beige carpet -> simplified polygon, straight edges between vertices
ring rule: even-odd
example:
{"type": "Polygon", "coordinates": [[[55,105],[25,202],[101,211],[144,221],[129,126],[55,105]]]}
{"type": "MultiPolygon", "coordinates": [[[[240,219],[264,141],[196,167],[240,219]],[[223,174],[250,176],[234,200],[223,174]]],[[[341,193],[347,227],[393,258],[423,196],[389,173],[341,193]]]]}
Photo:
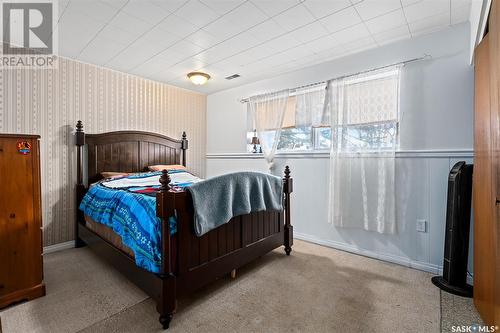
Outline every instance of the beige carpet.
{"type": "MultiPolygon", "coordinates": [[[[235,280],[224,278],[186,299],[180,300],[178,312],[174,317],[169,332],[351,332],[439,332],[440,308],[439,290],[431,284],[429,274],[395,265],[303,242],[297,241],[290,257],[285,256],[280,248],[240,270],[235,280]]],[[[104,265],[87,249],[81,248],[47,255],[45,259],[45,273],[48,293],[45,297],[10,308],[0,313],[4,333],[19,332],[147,332],[161,331],[154,303],[139,290],[111,268],[104,265]]]]}
{"type": "Polygon", "coordinates": [[[477,325],[482,326],[484,324],[473,303],[473,299],[454,295],[446,292],[441,291],[441,332],[446,333],[453,332],[453,328],[459,326],[472,326],[477,325]]]}

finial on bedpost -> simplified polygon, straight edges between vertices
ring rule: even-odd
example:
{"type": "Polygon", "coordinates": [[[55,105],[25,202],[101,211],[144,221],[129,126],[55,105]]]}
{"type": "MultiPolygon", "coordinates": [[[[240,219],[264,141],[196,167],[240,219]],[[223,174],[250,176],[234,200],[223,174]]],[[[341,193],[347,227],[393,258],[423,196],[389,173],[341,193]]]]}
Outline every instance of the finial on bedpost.
{"type": "Polygon", "coordinates": [[[290,176],[291,172],[289,166],[285,167],[283,182],[284,202],[284,235],[284,241],[285,253],[289,256],[292,250],[293,240],[293,227],[291,224],[291,214],[290,195],[293,191],[293,180],[290,176]]]}
{"type": "Polygon", "coordinates": [[[284,175],[285,173],[285,178],[288,179],[290,178],[290,174],[291,172],[289,166],[286,166],[285,168],[284,175]]]}
{"type": "Polygon", "coordinates": [[[188,148],[188,144],[187,135],[185,131],[183,131],[181,142],[182,158],[182,164],[185,168],[186,164],[186,151],[188,148]]]}
{"type": "Polygon", "coordinates": [[[170,185],[171,179],[167,170],[162,170],[162,174],[159,180],[159,181],[161,184],[160,191],[168,191],[170,188],[169,183],[170,185]]]}
{"type": "MultiPolygon", "coordinates": [[[[86,188],[84,182],[84,164],[83,148],[85,144],[85,134],[83,130],[83,124],[81,120],[78,120],[76,124],[75,143],[77,147],[77,174],[76,197],[76,207],[78,207],[86,191],[86,188]]],[[[77,210],[76,215],[76,221],[74,233],[75,241],[75,246],[80,247],[84,245],[83,241],[79,237],[79,223],[84,224],[84,218],[83,213],[79,210],[77,210]]]]}
{"type": "Polygon", "coordinates": [[[76,134],[75,132],[76,138],[76,144],[77,146],[81,146],[85,145],[85,134],[83,130],[83,124],[81,120],[78,120],[76,126],[76,134]]]}

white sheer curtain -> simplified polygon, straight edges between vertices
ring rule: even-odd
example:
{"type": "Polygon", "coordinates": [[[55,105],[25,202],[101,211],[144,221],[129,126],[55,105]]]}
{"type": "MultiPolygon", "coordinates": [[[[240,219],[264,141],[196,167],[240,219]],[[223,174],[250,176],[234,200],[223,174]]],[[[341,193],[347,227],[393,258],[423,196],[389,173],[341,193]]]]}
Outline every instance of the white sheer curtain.
{"type": "Polygon", "coordinates": [[[269,170],[272,171],[274,166],[274,157],[276,152],[280,137],[290,92],[289,89],[277,92],[255,96],[250,98],[248,104],[248,114],[253,120],[264,156],[268,164],[269,170]]]}
{"type": "Polygon", "coordinates": [[[295,123],[295,127],[315,127],[328,126],[329,124],[324,112],[325,96],[325,90],[326,86],[324,85],[296,89],[295,123]]]}
{"type": "Polygon", "coordinates": [[[341,227],[360,228],[381,233],[397,233],[395,199],[396,194],[395,181],[395,150],[398,145],[399,107],[399,88],[400,66],[351,77],[328,81],[324,110],[329,111],[332,136],[330,167],[329,219],[332,224],[341,227]]]}

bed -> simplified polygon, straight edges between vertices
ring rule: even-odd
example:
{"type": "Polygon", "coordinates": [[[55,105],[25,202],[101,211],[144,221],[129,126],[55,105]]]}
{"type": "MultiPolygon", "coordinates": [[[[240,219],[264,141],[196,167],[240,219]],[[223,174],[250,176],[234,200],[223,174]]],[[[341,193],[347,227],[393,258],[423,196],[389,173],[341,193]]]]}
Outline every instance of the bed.
{"type": "MultiPolygon", "coordinates": [[[[160,224],[159,229],[161,259],[156,273],[138,266],[133,252],[112,229],[95,221],[78,209],[75,230],[76,247],[88,246],[102,258],[126,276],[155,300],[160,315],[159,320],[164,329],[168,328],[176,309],[177,298],[184,296],[227,274],[233,275],[236,269],[283,245],[286,255],[290,255],[293,243],[293,229],[290,219],[290,195],[293,190],[293,180],[290,176],[290,170],[287,165],[283,179],[282,211],[269,210],[250,213],[233,217],[230,221],[200,236],[195,233],[194,222],[193,197],[187,190],[169,185],[171,181],[169,173],[163,170],[159,175],[160,186],[155,195],[155,212],[160,224]],[[171,216],[176,216],[175,233],[172,233],[171,216]]],[[[168,165],[181,164],[186,167],[186,151],[189,147],[185,132],[180,140],[174,139],[154,133],[135,131],[120,131],[97,134],[84,134],[82,121],[78,121],[75,132],[77,151],[77,176],[76,195],[78,208],[89,189],[89,185],[102,180],[101,171],[130,172],[146,172],[148,166],[162,164],[168,165]]]]}

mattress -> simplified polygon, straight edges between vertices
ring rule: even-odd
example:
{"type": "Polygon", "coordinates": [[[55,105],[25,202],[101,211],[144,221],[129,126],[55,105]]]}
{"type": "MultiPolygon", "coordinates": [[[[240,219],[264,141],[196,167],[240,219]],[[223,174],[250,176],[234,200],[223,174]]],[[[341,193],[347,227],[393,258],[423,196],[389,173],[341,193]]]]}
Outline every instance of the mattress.
{"type": "MultiPolygon", "coordinates": [[[[116,246],[125,252],[132,251],[136,265],[154,273],[159,273],[161,268],[161,221],[156,215],[156,194],[160,187],[159,179],[162,172],[151,172],[147,173],[136,174],[110,180],[106,179],[91,186],[82,200],[79,208],[86,216],[87,224],[98,234],[112,244],[117,243],[114,236],[110,236],[109,231],[87,222],[90,220],[105,227],[120,238],[122,246],[116,246]]],[[[172,181],[171,186],[185,187],[201,179],[185,171],[173,170],[168,172],[172,181]]],[[[175,234],[177,230],[176,216],[171,216],[169,220],[171,235],[175,234]]]]}
{"type": "Polygon", "coordinates": [[[115,247],[123,252],[132,258],[136,258],[134,252],[127,246],[122,242],[121,237],[117,234],[110,228],[100,223],[94,221],[89,217],[85,215],[85,224],[87,227],[89,229],[114,246],[115,247]]]}

